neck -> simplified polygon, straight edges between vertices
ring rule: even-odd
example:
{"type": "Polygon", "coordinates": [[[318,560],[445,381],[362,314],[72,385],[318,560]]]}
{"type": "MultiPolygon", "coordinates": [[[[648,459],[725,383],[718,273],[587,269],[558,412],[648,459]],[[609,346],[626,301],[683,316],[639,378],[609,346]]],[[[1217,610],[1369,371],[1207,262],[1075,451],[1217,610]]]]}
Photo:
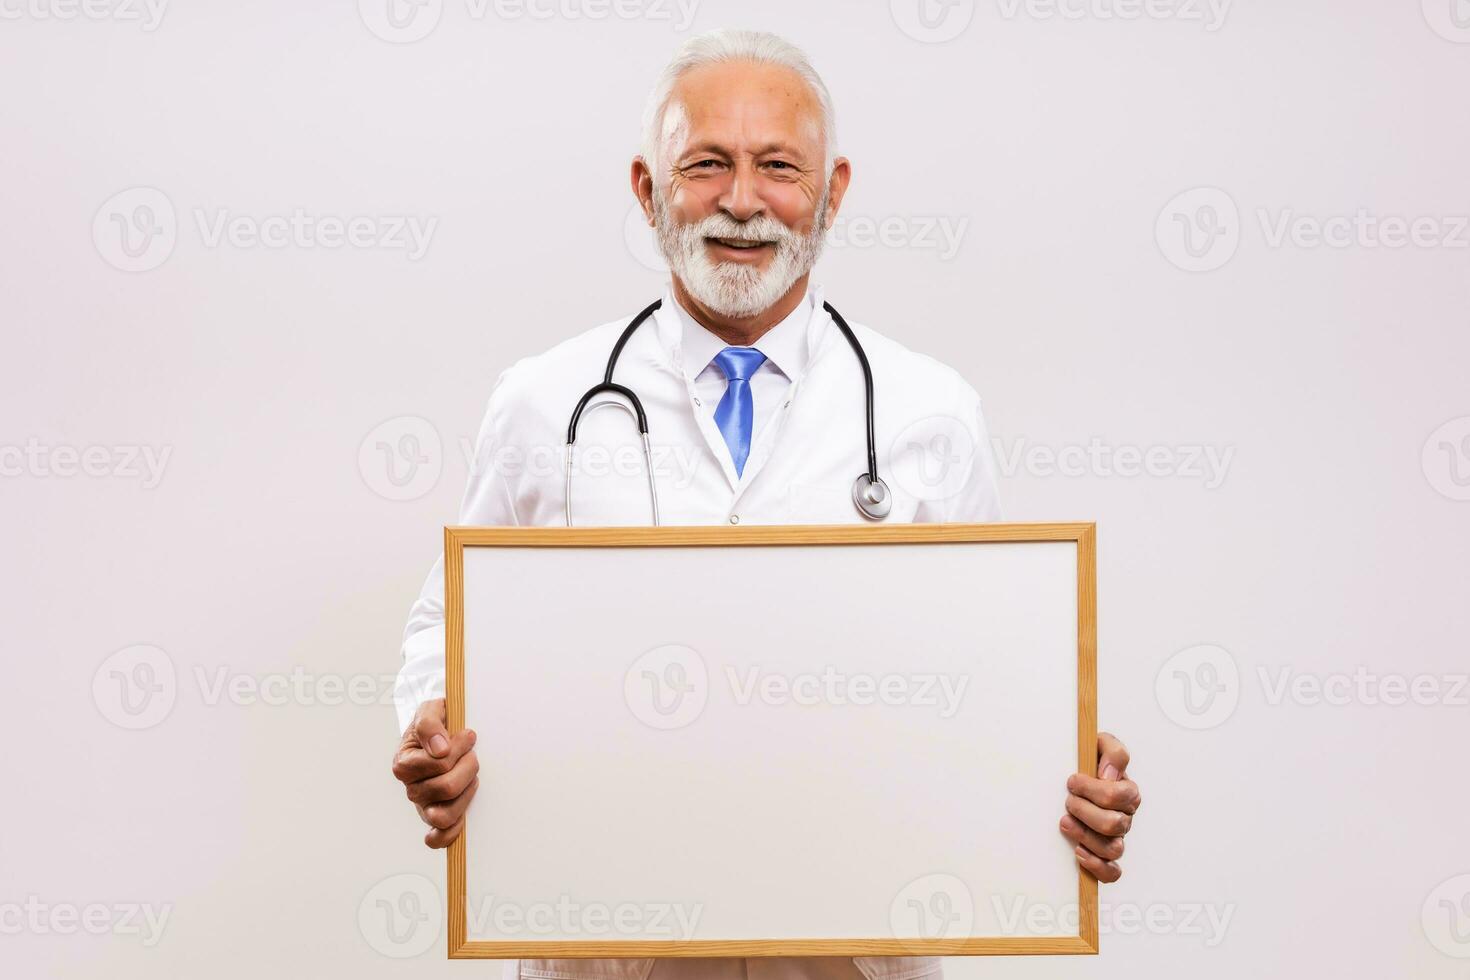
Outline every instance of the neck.
{"type": "Polygon", "coordinates": [[[724,316],[708,308],[691,295],[677,276],[672,277],[675,300],[699,323],[727,344],[734,346],[751,346],[762,336],[791,313],[806,295],[809,273],[802,276],[770,307],[750,317],[745,318],[724,316]]]}

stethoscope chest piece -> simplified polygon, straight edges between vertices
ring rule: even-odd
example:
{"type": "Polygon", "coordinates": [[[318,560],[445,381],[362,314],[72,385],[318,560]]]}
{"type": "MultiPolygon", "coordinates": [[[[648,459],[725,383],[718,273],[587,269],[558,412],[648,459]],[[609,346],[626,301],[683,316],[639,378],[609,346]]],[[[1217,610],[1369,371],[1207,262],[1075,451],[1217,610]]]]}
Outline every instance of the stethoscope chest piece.
{"type": "Polygon", "coordinates": [[[892,503],[891,494],[885,482],[880,478],[875,480],[867,473],[862,473],[855,482],[852,491],[852,500],[862,516],[870,520],[879,521],[887,518],[890,512],[892,503]]]}

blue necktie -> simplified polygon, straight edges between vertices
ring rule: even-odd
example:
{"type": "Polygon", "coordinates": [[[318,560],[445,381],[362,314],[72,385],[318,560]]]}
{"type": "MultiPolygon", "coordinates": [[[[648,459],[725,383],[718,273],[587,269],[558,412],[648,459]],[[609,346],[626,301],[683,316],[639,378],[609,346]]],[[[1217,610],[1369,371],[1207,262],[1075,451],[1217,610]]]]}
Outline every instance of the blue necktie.
{"type": "Polygon", "coordinates": [[[748,381],[767,357],[757,349],[745,347],[727,347],[719,353],[713,359],[727,379],[727,388],[715,411],[714,419],[730,451],[735,470],[741,476],[750,451],[753,425],[753,398],[748,381]]]}

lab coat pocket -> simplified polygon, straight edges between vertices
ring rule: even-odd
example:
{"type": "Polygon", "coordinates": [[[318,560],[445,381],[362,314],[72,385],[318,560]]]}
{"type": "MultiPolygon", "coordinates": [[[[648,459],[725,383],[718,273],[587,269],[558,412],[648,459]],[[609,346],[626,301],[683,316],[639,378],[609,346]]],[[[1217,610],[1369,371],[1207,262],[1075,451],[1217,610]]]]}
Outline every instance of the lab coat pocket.
{"type": "Polygon", "coordinates": [[[626,959],[521,959],[518,976],[524,980],[646,980],[655,962],[653,958],[632,958],[626,959]]]}
{"type": "Polygon", "coordinates": [[[935,957],[856,957],[854,963],[867,980],[919,980],[923,978],[933,980],[942,976],[942,960],[935,957]]]}

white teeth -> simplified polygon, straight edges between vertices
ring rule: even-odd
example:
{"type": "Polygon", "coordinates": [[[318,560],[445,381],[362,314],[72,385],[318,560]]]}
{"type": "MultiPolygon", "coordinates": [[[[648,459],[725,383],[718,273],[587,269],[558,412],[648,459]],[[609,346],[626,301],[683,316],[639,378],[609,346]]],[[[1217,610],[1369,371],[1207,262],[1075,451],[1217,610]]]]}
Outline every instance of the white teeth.
{"type": "Polygon", "coordinates": [[[728,247],[740,249],[746,249],[759,247],[767,243],[760,241],[755,241],[732,239],[716,238],[715,241],[728,247]]]}

